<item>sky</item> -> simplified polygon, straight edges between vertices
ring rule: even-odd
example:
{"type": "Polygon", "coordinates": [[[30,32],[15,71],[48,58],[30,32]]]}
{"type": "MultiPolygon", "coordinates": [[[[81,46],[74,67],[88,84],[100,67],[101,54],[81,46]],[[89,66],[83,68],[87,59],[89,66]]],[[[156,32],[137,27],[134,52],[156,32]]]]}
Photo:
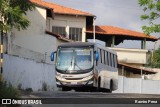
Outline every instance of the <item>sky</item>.
{"type": "MultiPolygon", "coordinates": [[[[147,21],[142,21],[139,16],[143,14],[142,7],[141,8],[138,4],[138,0],[44,0],[46,1],[62,5],[68,7],[91,13],[97,16],[96,21],[96,25],[107,25],[114,26],[130,30],[138,31],[139,32],[143,32],[141,28],[141,26],[142,26],[147,24],[147,21]]],[[[131,41],[133,40],[127,41],[127,40],[125,41],[116,47],[134,48],[140,48],[141,46],[141,42],[139,41],[131,41]]],[[[156,41],[158,42],[147,42],[147,49],[154,49],[154,45],[157,49],[159,47],[160,43],[160,41],[156,41]]],[[[150,34],[157,37],[160,37],[160,33],[156,34],[150,34]]]]}

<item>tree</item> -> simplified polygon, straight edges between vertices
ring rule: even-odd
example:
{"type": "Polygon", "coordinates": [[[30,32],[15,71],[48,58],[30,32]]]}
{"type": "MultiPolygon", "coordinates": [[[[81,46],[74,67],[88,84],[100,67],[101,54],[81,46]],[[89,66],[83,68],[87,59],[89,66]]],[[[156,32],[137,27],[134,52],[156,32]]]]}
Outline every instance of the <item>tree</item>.
{"type": "Polygon", "coordinates": [[[147,26],[145,25],[146,26],[142,26],[142,30],[143,30],[145,34],[149,35],[151,33],[159,33],[160,31],[160,22],[156,22],[160,19],[160,0],[138,0],[139,5],[142,7],[143,7],[143,12],[144,10],[145,14],[141,15],[141,19],[144,20],[148,20],[149,22],[147,26]]]}
{"type": "Polygon", "coordinates": [[[153,67],[160,68],[160,48],[154,52],[153,55],[153,61],[152,59],[153,63],[152,61],[153,67]]]}
{"type": "Polygon", "coordinates": [[[156,68],[160,68],[160,48],[157,50],[153,51],[150,57],[149,62],[146,66],[149,67],[156,68]]]}
{"type": "MultiPolygon", "coordinates": [[[[0,50],[1,54],[0,55],[1,57],[0,58],[3,59],[3,37],[5,32],[7,34],[8,31],[11,31],[12,33],[12,29],[15,28],[19,30],[22,29],[27,29],[27,26],[28,28],[30,22],[29,21],[25,16],[25,15],[28,10],[32,10],[34,7],[34,5],[29,1],[31,0],[0,0],[0,33],[1,31],[0,37],[1,37],[0,39],[1,41],[0,46],[1,44],[0,50]]],[[[1,73],[3,73],[3,69],[2,68],[3,66],[3,62],[0,62],[0,69],[1,73]]],[[[0,73],[0,77],[1,79],[1,75],[0,73]]]]}
{"type": "Polygon", "coordinates": [[[0,30],[3,31],[10,31],[13,27],[19,30],[22,29],[26,29],[29,25],[29,20],[25,17],[26,11],[31,10],[35,7],[34,6],[29,0],[0,0],[0,22],[1,20],[0,26],[0,30]]]}

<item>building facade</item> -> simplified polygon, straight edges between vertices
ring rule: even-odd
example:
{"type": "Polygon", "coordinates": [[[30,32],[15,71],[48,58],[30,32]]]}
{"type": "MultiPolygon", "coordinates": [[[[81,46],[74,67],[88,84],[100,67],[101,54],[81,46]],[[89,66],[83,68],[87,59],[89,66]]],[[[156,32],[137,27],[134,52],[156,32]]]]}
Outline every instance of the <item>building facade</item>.
{"type": "Polygon", "coordinates": [[[86,32],[86,26],[93,23],[89,23],[89,19],[93,19],[94,15],[93,15],[89,13],[65,7],[55,4],[46,2],[39,0],[29,0],[36,5],[35,9],[32,11],[28,11],[27,13],[27,17],[30,21],[30,26],[25,30],[19,31],[15,29],[12,32],[8,37],[7,46],[8,47],[7,52],[9,54],[33,59],[37,61],[53,64],[50,60],[50,56],[51,52],[55,51],[57,46],[58,45],[65,42],[72,41],[80,41],[85,42],[86,40],[86,35],[85,30],[86,32]],[[58,37],[56,36],[60,36],[60,38],[58,37]]]}

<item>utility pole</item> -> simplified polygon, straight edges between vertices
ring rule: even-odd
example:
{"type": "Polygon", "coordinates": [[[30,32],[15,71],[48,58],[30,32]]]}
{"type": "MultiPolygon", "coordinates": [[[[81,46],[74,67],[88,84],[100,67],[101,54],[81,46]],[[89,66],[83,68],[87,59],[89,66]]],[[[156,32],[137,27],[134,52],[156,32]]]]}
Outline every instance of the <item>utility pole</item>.
{"type": "Polygon", "coordinates": [[[1,39],[0,44],[0,55],[1,53],[0,58],[0,80],[1,78],[0,82],[2,80],[3,66],[3,29],[1,30],[0,41],[1,39]]]}
{"type": "Polygon", "coordinates": [[[93,19],[93,32],[94,44],[95,42],[95,24],[96,16],[94,16],[93,19]]]}
{"type": "Polygon", "coordinates": [[[2,25],[0,31],[0,82],[2,80],[3,66],[3,19],[4,18],[0,17],[0,24],[2,25]]]}

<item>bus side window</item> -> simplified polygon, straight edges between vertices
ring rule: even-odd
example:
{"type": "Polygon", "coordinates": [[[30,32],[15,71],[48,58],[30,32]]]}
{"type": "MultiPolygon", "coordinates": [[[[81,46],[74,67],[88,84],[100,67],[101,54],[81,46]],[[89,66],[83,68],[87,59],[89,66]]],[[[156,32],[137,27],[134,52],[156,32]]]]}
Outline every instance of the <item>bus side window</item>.
{"type": "Polygon", "coordinates": [[[112,61],[113,63],[112,58],[112,54],[110,52],[110,65],[112,68],[112,61]]]}
{"type": "Polygon", "coordinates": [[[104,49],[104,64],[106,64],[106,51],[104,49]]]}
{"type": "Polygon", "coordinates": [[[111,60],[110,62],[111,57],[110,59],[110,53],[108,51],[108,59],[107,57],[108,61],[108,65],[111,66],[111,60]]]}
{"type": "Polygon", "coordinates": [[[108,65],[108,53],[109,52],[105,51],[105,64],[108,65]]]}
{"type": "Polygon", "coordinates": [[[112,54],[112,66],[115,67],[115,56],[116,55],[112,54]]]}
{"type": "Polygon", "coordinates": [[[114,67],[114,54],[111,53],[111,55],[112,67],[114,67]]]}
{"type": "Polygon", "coordinates": [[[101,53],[99,48],[98,47],[99,58],[98,62],[101,63],[101,53]]]}
{"type": "Polygon", "coordinates": [[[115,55],[115,60],[114,58],[115,62],[115,68],[117,68],[117,62],[118,64],[117,59],[117,55],[115,55]]]}
{"type": "Polygon", "coordinates": [[[104,63],[104,50],[101,49],[101,63],[105,64],[104,63]]]}
{"type": "Polygon", "coordinates": [[[110,53],[111,63],[112,68],[113,66],[113,57],[112,53],[110,53]]]}

